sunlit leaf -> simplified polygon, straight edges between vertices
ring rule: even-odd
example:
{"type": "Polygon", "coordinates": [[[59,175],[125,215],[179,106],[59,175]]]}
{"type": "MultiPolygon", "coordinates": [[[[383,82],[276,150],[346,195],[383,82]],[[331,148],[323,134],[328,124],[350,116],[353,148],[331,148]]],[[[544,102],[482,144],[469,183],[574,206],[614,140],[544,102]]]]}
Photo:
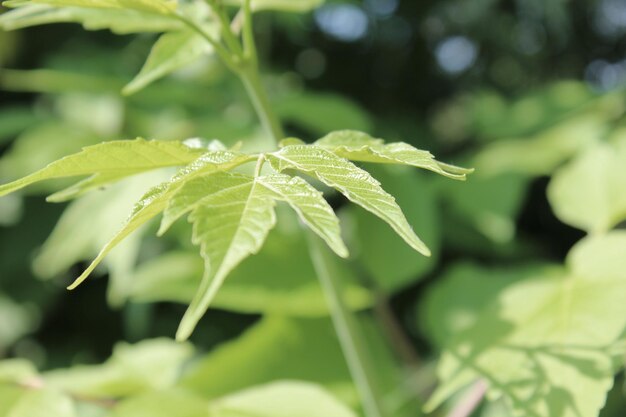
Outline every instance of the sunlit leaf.
{"type": "Polygon", "coordinates": [[[146,62],[137,76],[128,84],[123,88],[123,93],[127,95],[133,94],[144,88],[151,83],[171,73],[192,63],[201,57],[210,54],[214,48],[201,36],[192,30],[185,30],[181,31],[173,32],[163,34],[154,45],[146,62]]]}
{"type": "Polygon", "coordinates": [[[49,389],[43,389],[29,390],[12,386],[0,385],[0,415],[10,417],[73,417],[77,416],[73,402],[70,397],[59,392],[49,389]]]}
{"type": "Polygon", "coordinates": [[[238,392],[211,402],[211,415],[215,417],[329,417],[357,417],[356,413],[345,406],[318,385],[297,381],[280,381],[238,392]]]}
{"type": "Polygon", "coordinates": [[[348,161],[321,147],[308,145],[289,145],[276,152],[267,155],[270,162],[275,169],[280,172],[286,169],[295,169],[308,174],[318,179],[327,185],[338,190],[350,200],[376,215],[388,223],[413,249],[427,256],[431,253],[424,243],[416,236],[394,198],[383,190],[378,182],[368,173],[348,161]]]}
{"type": "Polygon", "coordinates": [[[5,30],[14,30],[46,24],[66,22],[79,23],[87,30],[95,30],[108,29],[117,34],[125,34],[145,32],[164,32],[182,29],[182,23],[178,20],[165,16],[136,10],[116,8],[106,9],[96,9],[84,7],[57,7],[44,4],[30,4],[7,12],[0,16],[0,27],[5,30]]]}
{"type": "Polygon", "coordinates": [[[604,403],[607,391],[611,388],[618,358],[622,363],[625,345],[618,343],[626,326],[626,306],[623,301],[626,292],[625,259],[622,254],[626,247],[626,233],[620,231],[582,241],[569,254],[566,268],[552,268],[536,272],[504,289],[493,302],[486,306],[471,325],[458,333],[449,341],[439,367],[439,373],[442,383],[429,402],[428,409],[432,409],[456,391],[476,379],[483,378],[488,382],[491,391],[490,398],[504,397],[510,407],[519,415],[539,417],[596,417],[604,403]]]}
{"type": "Polygon", "coordinates": [[[258,178],[259,183],[269,191],[275,199],[288,203],[298,214],[304,223],[327,243],[331,249],[340,256],[347,257],[348,253],[340,234],[339,221],[321,193],[304,180],[298,177],[291,177],[287,175],[277,174],[258,178]]]}
{"type": "Polygon", "coordinates": [[[418,149],[408,144],[400,142],[386,144],[383,139],[376,139],[363,132],[345,130],[333,132],[315,142],[315,145],[331,151],[341,157],[355,161],[378,163],[407,165],[419,168],[427,169],[450,178],[463,180],[472,170],[453,166],[436,161],[430,152],[418,149]]]}
{"type": "Polygon", "coordinates": [[[583,153],[577,158],[556,172],[548,188],[548,198],[555,213],[563,222],[592,233],[605,232],[626,218],[626,193],[623,188],[626,181],[626,139],[614,145],[601,144],[583,153]]]}
{"type": "MultiPolygon", "coordinates": [[[[198,206],[191,214],[189,219],[193,224],[193,242],[200,246],[201,253],[206,262],[206,270],[196,296],[192,301],[181,322],[177,335],[178,341],[187,339],[200,319],[205,313],[227,275],[244,259],[260,250],[268,233],[276,222],[274,207],[275,203],[255,178],[243,175],[222,173],[218,182],[213,176],[200,178],[192,182],[194,187],[203,179],[208,178],[208,182],[213,188],[203,189],[202,185],[197,189],[205,193],[198,206]],[[220,188],[215,190],[216,185],[220,188]]],[[[189,183],[181,191],[180,196],[190,189],[189,183]]]]}
{"type": "Polygon", "coordinates": [[[6,7],[17,7],[30,4],[41,4],[59,7],[72,6],[101,9],[128,9],[154,13],[164,15],[170,15],[176,10],[177,4],[177,0],[10,0],[3,3],[6,7]]]}
{"type": "Polygon", "coordinates": [[[142,139],[123,141],[113,141],[87,147],[80,152],[61,159],[34,173],[16,181],[0,186],[0,197],[34,183],[49,179],[100,174],[124,174],[128,176],[159,168],[184,165],[190,163],[202,154],[202,150],[191,148],[179,142],[147,141],[142,139]]]}
{"type": "Polygon", "coordinates": [[[113,398],[134,395],[155,390],[162,390],[172,387],[178,379],[184,362],[190,358],[193,353],[193,349],[190,345],[177,343],[168,339],[151,339],[132,345],[121,343],[116,346],[110,359],[100,365],[89,365],[77,366],[67,369],[60,369],[44,373],[45,382],[52,387],[81,396],[89,398],[113,398]]]}
{"type": "Polygon", "coordinates": [[[150,392],[136,396],[130,398],[120,402],[108,416],[112,417],[209,417],[209,405],[208,401],[187,392],[180,390],[170,390],[158,392],[150,392]]]}

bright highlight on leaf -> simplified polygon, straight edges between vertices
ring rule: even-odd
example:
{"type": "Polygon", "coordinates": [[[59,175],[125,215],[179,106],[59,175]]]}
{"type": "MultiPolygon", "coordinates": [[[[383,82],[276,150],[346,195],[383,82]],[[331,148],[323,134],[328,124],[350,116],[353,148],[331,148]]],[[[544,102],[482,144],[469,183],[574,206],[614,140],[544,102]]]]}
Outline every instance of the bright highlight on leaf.
{"type": "Polygon", "coordinates": [[[275,170],[281,172],[287,169],[294,169],[310,175],[318,179],[327,185],[336,189],[350,200],[386,221],[413,249],[429,257],[430,251],[426,246],[415,234],[394,198],[383,190],[380,185],[370,174],[348,161],[321,147],[309,145],[290,145],[284,147],[279,151],[266,155],[275,170]]]}
{"type": "Polygon", "coordinates": [[[29,4],[44,4],[57,7],[65,7],[69,6],[90,8],[117,9],[129,9],[165,15],[169,15],[176,11],[177,5],[177,0],[10,0],[3,3],[6,7],[17,7],[29,4]]]}
{"type": "Polygon", "coordinates": [[[467,169],[445,164],[435,160],[434,156],[428,151],[420,150],[408,144],[400,142],[385,144],[383,140],[374,138],[363,132],[346,130],[333,132],[315,142],[315,145],[331,151],[341,157],[355,161],[390,164],[408,165],[419,168],[427,169],[450,178],[465,181],[467,174],[473,173],[473,169],[467,169]]]}

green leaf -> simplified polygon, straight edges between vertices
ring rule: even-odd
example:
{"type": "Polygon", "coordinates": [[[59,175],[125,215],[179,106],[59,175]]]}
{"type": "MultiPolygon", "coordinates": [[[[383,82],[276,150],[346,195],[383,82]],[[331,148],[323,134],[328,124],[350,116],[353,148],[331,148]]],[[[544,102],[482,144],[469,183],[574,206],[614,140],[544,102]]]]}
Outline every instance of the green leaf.
{"type": "Polygon", "coordinates": [[[8,31],[46,24],[66,22],[79,23],[87,30],[97,30],[108,29],[117,34],[125,34],[147,32],[164,32],[182,29],[182,24],[179,20],[166,16],[129,9],[95,9],[83,7],[56,7],[43,4],[30,4],[7,12],[0,16],[0,28],[8,31]]]}
{"type": "Polygon", "coordinates": [[[436,161],[430,152],[418,149],[408,144],[400,142],[385,144],[384,140],[374,138],[365,133],[351,130],[344,130],[331,133],[315,142],[315,145],[331,151],[341,157],[355,161],[377,163],[406,165],[429,170],[453,179],[462,180],[466,179],[466,175],[472,173],[473,170],[453,166],[436,161]]]}
{"type": "Polygon", "coordinates": [[[181,187],[197,176],[217,171],[230,169],[249,160],[248,156],[227,151],[212,151],[204,154],[182,169],[170,180],[154,187],[144,194],[140,200],[135,205],[130,215],[120,230],[114,237],[109,240],[89,266],[74,282],[68,289],[74,289],[84,281],[111,250],[130,234],[147,222],[166,209],[169,201],[181,187]]]}
{"type": "Polygon", "coordinates": [[[280,172],[286,169],[295,169],[313,176],[329,186],[338,190],[350,200],[376,215],[385,221],[413,248],[424,255],[429,256],[430,252],[426,246],[415,234],[394,198],[383,190],[378,182],[368,173],[346,160],[323,148],[313,145],[289,145],[276,152],[266,155],[269,161],[275,170],[280,172]]]}
{"type": "Polygon", "coordinates": [[[76,176],[122,174],[129,176],[158,168],[185,165],[191,162],[201,155],[203,151],[191,148],[179,142],[147,141],[142,139],[135,140],[113,141],[87,147],[80,152],[61,159],[34,173],[16,181],[0,186],[0,197],[37,182],[50,179],[76,176]]]}
{"type": "Polygon", "coordinates": [[[6,7],[17,7],[32,4],[42,4],[57,7],[63,7],[70,6],[101,9],[99,8],[110,9],[128,9],[154,13],[164,15],[171,15],[176,11],[177,5],[177,0],[10,0],[3,3],[6,7]]]}
{"type": "Polygon", "coordinates": [[[11,387],[0,386],[0,415],[10,417],[73,417],[77,416],[73,402],[69,397],[59,392],[49,389],[28,390],[11,387]]]}
{"type": "Polygon", "coordinates": [[[259,177],[258,182],[270,192],[273,198],[288,203],[296,212],[304,223],[327,243],[330,248],[341,257],[348,257],[348,251],[343,242],[340,232],[339,221],[321,193],[301,178],[280,174],[259,177]]]}
{"type": "MultiPolygon", "coordinates": [[[[212,304],[216,308],[248,314],[280,314],[289,316],[308,317],[328,316],[328,310],[326,302],[310,260],[306,243],[296,216],[288,207],[278,206],[277,226],[268,237],[260,252],[255,257],[249,257],[233,270],[223,285],[212,304]]],[[[140,265],[129,281],[133,300],[141,302],[173,301],[187,304],[193,297],[202,276],[203,266],[202,260],[195,252],[168,252],[140,265]]],[[[372,304],[372,297],[366,289],[357,284],[357,280],[350,268],[345,265],[337,265],[342,267],[338,276],[346,285],[344,296],[348,305],[355,310],[366,308],[372,304]]]]}
{"type": "Polygon", "coordinates": [[[45,373],[44,378],[47,385],[61,390],[89,398],[115,398],[129,396],[151,391],[167,389],[173,386],[178,379],[183,365],[193,354],[193,349],[190,345],[177,343],[168,339],[151,339],[132,345],[120,343],[115,346],[112,356],[104,364],[76,366],[68,369],[60,369],[45,373]]]}
{"type": "Polygon", "coordinates": [[[178,195],[183,195],[190,190],[203,192],[204,197],[188,218],[193,224],[193,242],[200,246],[201,253],[206,262],[206,270],[196,296],[192,301],[181,322],[177,335],[177,340],[184,340],[189,337],[197,323],[206,311],[226,277],[242,260],[260,250],[268,233],[275,224],[274,202],[255,178],[243,175],[222,173],[217,175],[200,178],[191,185],[187,184],[178,195]],[[220,190],[214,190],[217,184],[220,190]],[[206,186],[198,184],[202,181],[206,186]]]}
{"type": "Polygon", "coordinates": [[[556,172],[548,188],[548,198],[555,213],[563,222],[591,233],[598,233],[605,232],[622,221],[626,219],[626,194],[623,190],[626,177],[626,140],[622,140],[614,145],[606,144],[601,144],[583,153],[573,161],[556,172]]]}
{"type": "Polygon", "coordinates": [[[613,375],[619,363],[623,363],[624,345],[620,343],[626,324],[626,306],[622,300],[626,290],[626,259],[622,254],[626,247],[626,232],[620,231],[593,238],[587,238],[573,248],[567,259],[567,269],[551,268],[536,272],[504,289],[494,302],[487,305],[468,328],[456,334],[449,343],[440,363],[438,372],[442,383],[429,402],[428,409],[432,409],[460,388],[479,378],[485,379],[490,386],[490,398],[504,397],[510,408],[520,415],[532,417],[596,417],[604,403],[606,394],[613,384],[613,375]]]}
{"type": "MultiPolygon", "coordinates": [[[[306,12],[315,8],[324,3],[325,0],[252,0],[251,4],[253,11],[270,10],[275,10],[289,12],[306,12]]],[[[225,4],[236,6],[241,6],[243,2],[242,0],[224,0],[225,4]]]]}
{"type": "Polygon", "coordinates": [[[404,212],[410,224],[414,225],[432,252],[432,256],[428,258],[418,255],[391,229],[383,221],[370,215],[364,210],[356,206],[346,207],[341,217],[347,214],[346,223],[354,222],[354,235],[349,235],[351,247],[356,255],[355,259],[364,269],[380,288],[390,294],[400,290],[424,277],[437,263],[441,240],[440,236],[441,230],[437,200],[433,184],[426,179],[423,173],[405,167],[387,166],[376,166],[370,169],[371,174],[381,181],[384,188],[397,199],[399,205],[405,208],[404,212]]]}
{"type": "Polygon", "coordinates": [[[218,417],[329,417],[357,417],[356,413],[345,406],[318,385],[297,381],[282,381],[253,388],[218,399],[211,404],[211,416],[218,417]]]}
{"type": "Polygon", "coordinates": [[[150,392],[129,398],[116,405],[109,417],[170,417],[174,416],[179,417],[209,417],[209,403],[201,398],[185,391],[177,390],[169,390],[158,392],[150,392]]]}
{"type": "Polygon", "coordinates": [[[177,70],[187,66],[201,57],[210,54],[213,50],[212,46],[201,36],[190,29],[162,34],[154,45],[146,62],[137,76],[128,84],[123,88],[123,94],[128,95],[133,94],[144,88],[151,83],[177,70]]]}

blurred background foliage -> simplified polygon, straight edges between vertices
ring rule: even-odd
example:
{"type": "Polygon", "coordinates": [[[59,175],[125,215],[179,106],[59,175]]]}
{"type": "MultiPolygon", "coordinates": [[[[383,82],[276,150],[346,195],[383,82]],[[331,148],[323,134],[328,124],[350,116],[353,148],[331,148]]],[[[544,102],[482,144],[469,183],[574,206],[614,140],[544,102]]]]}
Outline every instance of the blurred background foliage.
{"type": "MultiPolygon", "coordinates": [[[[468,183],[455,183],[413,170],[375,167],[372,172],[397,199],[414,228],[434,252],[429,260],[415,254],[380,221],[333,196],[353,257],[337,270],[347,283],[347,299],[362,320],[379,368],[381,386],[395,415],[415,416],[436,383],[434,361],[451,336],[476,321],[481,309],[508,285],[563,262],[571,247],[587,233],[609,232],[626,218],[626,132],[624,128],[626,64],[626,5],[623,0],[329,1],[311,14],[259,13],[256,23],[267,87],[289,134],[311,141],[334,129],[356,129],[430,150],[441,160],[477,168],[468,183]]],[[[105,362],[117,343],[172,336],[199,280],[202,264],[190,244],[188,226],[179,223],[164,239],[156,239],[154,225],[128,240],[109,257],[101,274],[70,294],[64,288],[116,229],[149,179],[140,177],[66,204],[46,204],[41,196],[59,189],[60,182],[30,188],[27,194],[0,198],[0,357],[28,359],[41,370],[105,362]]],[[[205,59],[127,98],[118,93],[142,66],[155,36],[117,36],[105,31],[87,32],[76,24],[59,24],[0,33],[0,181],[5,182],[27,174],[60,157],[100,141],[141,136],[172,141],[200,137],[260,149],[268,146],[241,86],[216,60],[205,59]]],[[[238,390],[281,379],[296,379],[319,383],[354,407],[359,405],[327,314],[327,310],[295,219],[285,214],[261,254],[244,262],[231,277],[191,339],[197,359],[177,384],[204,398],[216,398],[238,390]]],[[[112,359],[94,372],[86,368],[49,376],[85,396],[146,391],[129,410],[151,403],[144,385],[169,387],[169,368],[194,355],[191,347],[159,340],[143,344],[149,355],[118,346],[112,359]],[[130,383],[122,363],[131,355],[166,359],[156,374],[130,383]]],[[[623,373],[618,375],[602,417],[624,416],[623,373]]],[[[507,413],[498,402],[477,409],[475,416],[503,416],[507,413]]],[[[99,415],[95,405],[83,404],[89,415],[99,415]]]]}

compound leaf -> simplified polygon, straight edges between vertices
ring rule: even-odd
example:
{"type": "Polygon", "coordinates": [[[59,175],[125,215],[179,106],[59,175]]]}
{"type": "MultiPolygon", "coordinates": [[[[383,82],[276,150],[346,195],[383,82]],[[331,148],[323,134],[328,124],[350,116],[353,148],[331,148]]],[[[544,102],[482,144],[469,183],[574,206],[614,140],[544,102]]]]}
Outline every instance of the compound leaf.
{"type": "Polygon", "coordinates": [[[221,176],[228,176],[229,180],[221,179],[217,184],[220,189],[209,194],[205,192],[205,196],[191,214],[189,219],[193,224],[193,242],[201,247],[200,251],[206,263],[205,273],[197,293],[190,305],[182,320],[176,336],[178,340],[184,340],[188,338],[199,320],[205,313],[227,275],[244,259],[260,250],[268,233],[276,223],[274,207],[275,203],[254,177],[230,173],[221,176]]]}
{"type": "Polygon", "coordinates": [[[336,189],[352,201],[386,221],[413,249],[429,257],[430,251],[426,246],[415,234],[394,198],[382,189],[379,182],[368,173],[347,160],[336,155],[330,151],[315,145],[288,145],[277,151],[266,156],[275,170],[280,172],[286,169],[295,169],[313,176],[327,185],[336,189]]]}
{"type": "Polygon", "coordinates": [[[0,186],[0,197],[40,181],[57,178],[92,175],[112,175],[118,178],[133,175],[150,170],[165,167],[185,165],[196,159],[204,151],[189,147],[180,142],[148,141],[139,138],[135,140],[113,141],[83,148],[81,152],[65,157],[32,174],[13,182],[0,186]]]}
{"type": "Polygon", "coordinates": [[[190,30],[182,30],[184,31],[166,33],[161,36],[154,45],[148,57],[146,62],[137,76],[128,84],[123,88],[123,94],[128,95],[133,94],[144,88],[151,83],[171,73],[192,63],[201,57],[211,53],[213,49],[202,36],[190,30]]]}
{"type": "Polygon", "coordinates": [[[331,249],[341,257],[348,257],[348,251],[341,237],[339,221],[329,204],[325,200],[322,193],[317,190],[302,178],[279,174],[261,177],[257,180],[272,194],[275,199],[288,203],[298,214],[304,223],[327,243],[331,249]]]}
{"type": "Polygon", "coordinates": [[[95,30],[108,29],[117,34],[125,34],[147,32],[163,32],[182,29],[182,24],[179,20],[166,16],[129,9],[96,9],[84,7],[58,7],[42,4],[28,4],[0,15],[0,27],[4,30],[15,30],[44,24],[68,22],[81,24],[87,30],[95,30]]]}
{"type": "Polygon", "coordinates": [[[430,152],[418,149],[403,142],[385,144],[384,140],[375,138],[365,133],[351,130],[342,130],[333,132],[315,142],[315,145],[331,151],[341,157],[355,161],[377,163],[406,165],[429,170],[450,178],[460,180],[465,180],[467,175],[474,171],[438,162],[430,152]]]}

